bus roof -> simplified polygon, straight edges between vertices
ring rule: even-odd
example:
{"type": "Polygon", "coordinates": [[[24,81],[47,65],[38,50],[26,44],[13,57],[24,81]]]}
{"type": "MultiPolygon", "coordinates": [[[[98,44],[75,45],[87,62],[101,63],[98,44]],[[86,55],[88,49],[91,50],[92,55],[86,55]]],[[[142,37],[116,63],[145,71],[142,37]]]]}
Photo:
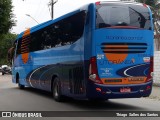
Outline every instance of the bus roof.
{"type": "Polygon", "coordinates": [[[129,4],[142,5],[143,7],[144,3],[140,3],[135,1],[136,0],[119,0],[115,1],[111,0],[106,0],[108,1],[98,1],[94,3],[98,4],[102,4],[113,3],[125,4],[129,4]]]}
{"type": "MultiPolygon", "coordinates": [[[[112,3],[117,3],[126,4],[130,3],[135,4],[144,5],[141,3],[142,4],[135,2],[133,2],[133,0],[132,1],[120,0],[115,1],[111,0],[112,1],[108,0],[110,1],[100,1],[96,0],[98,1],[96,2],[89,3],[72,12],[70,12],[60,17],[53,20],[49,20],[43,23],[37,25],[30,28],[30,32],[32,33],[39,30],[43,28],[59,21],[63,19],[79,12],[80,11],[84,10],[84,7],[86,10],[87,5],[92,4],[97,4],[95,3],[99,4],[112,3]]],[[[17,40],[20,38],[22,38],[23,35],[25,31],[22,32],[18,35],[17,40]]]]}

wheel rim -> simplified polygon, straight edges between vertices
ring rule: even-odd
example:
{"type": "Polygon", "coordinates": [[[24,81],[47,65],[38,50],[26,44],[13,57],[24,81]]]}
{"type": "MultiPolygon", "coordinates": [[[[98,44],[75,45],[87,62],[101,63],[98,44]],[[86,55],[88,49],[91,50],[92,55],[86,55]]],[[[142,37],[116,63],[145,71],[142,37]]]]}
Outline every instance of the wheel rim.
{"type": "Polygon", "coordinates": [[[57,81],[54,89],[54,94],[55,98],[58,98],[59,94],[59,87],[57,81]]]}

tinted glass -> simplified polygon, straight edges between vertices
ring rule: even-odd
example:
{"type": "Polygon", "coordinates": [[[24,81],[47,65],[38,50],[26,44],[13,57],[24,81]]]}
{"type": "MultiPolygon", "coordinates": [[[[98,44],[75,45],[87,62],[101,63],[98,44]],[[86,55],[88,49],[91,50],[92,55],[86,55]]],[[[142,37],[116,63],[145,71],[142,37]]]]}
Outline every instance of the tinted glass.
{"type": "Polygon", "coordinates": [[[35,51],[47,49],[53,48],[54,47],[58,47],[72,44],[78,40],[82,36],[84,28],[85,19],[85,15],[86,15],[85,11],[81,11],[81,12],[75,14],[69,17],[65,18],[64,19],[57,22],[31,34],[31,39],[30,52],[35,51]]]}
{"type": "Polygon", "coordinates": [[[150,15],[147,7],[141,5],[125,4],[115,4],[112,3],[108,4],[97,5],[96,16],[96,28],[112,27],[115,26],[130,26],[136,28],[151,29],[150,15]]]}
{"type": "Polygon", "coordinates": [[[25,43],[25,45],[22,45],[22,38],[21,37],[18,41],[17,51],[17,54],[21,54],[31,52],[36,51],[53,48],[54,47],[58,47],[72,44],[78,40],[80,39],[83,34],[84,26],[85,22],[86,12],[84,11],[82,11],[66,18],[41,29],[35,32],[31,33],[31,35],[24,38],[23,39],[25,39],[23,43],[25,43]],[[25,42],[27,41],[28,38],[29,40],[29,42],[25,42]],[[24,46],[26,47],[23,47],[24,46]]]}

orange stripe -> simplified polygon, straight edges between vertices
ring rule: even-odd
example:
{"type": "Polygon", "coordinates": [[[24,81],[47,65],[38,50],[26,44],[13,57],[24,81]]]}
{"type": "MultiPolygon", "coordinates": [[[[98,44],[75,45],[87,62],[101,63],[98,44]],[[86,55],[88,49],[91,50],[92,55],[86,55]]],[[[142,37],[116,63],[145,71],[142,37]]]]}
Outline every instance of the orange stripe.
{"type": "MultiPolygon", "coordinates": [[[[127,58],[128,54],[126,53],[121,54],[115,53],[110,54],[112,53],[105,53],[106,58],[110,61],[113,61],[118,60],[123,61],[127,58]]],[[[125,47],[127,50],[128,46],[129,45],[119,45],[121,46],[117,45],[105,45],[106,49],[108,47],[114,47],[112,46],[117,47],[117,46],[120,47],[125,47]]],[[[115,64],[120,64],[121,62],[117,63],[112,63],[115,64]]],[[[121,51],[120,49],[119,51],[121,51]]],[[[104,49],[104,51],[105,51],[105,50],[104,49]]],[[[113,51],[114,51],[114,50],[113,49],[113,51]]],[[[117,50],[116,49],[116,51],[117,51],[117,50]]],[[[122,49],[122,51],[123,51],[123,50],[122,49]]]]}
{"type": "MultiPolygon", "coordinates": [[[[29,54],[28,51],[25,50],[22,48],[25,47],[26,44],[25,44],[26,42],[25,41],[26,41],[26,37],[28,37],[30,35],[30,29],[28,29],[24,33],[22,37],[22,44],[21,45],[22,52],[27,52],[27,53],[24,53],[22,54],[22,60],[25,65],[28,62],[28,59],[29,59],[29,54]],[[22,47],[22,46],[24,46],[22,47]],[[24,50],[24,51],[23,50],[24,50]]],[[[27,38],[27,42],[29,40],[30,41],[30,38],[27,38]]],[[[28,45],[28,44],[27,44],[28,45]]],[[[26,46],[27,47],[27,46],[26,46]]]]}
{"type": "Polygon", "coordinates": [[[141,76],[143,77],[134,77],[120,78],[101,78],[101,79],[103,83],[103,84],[112,85],[116,85],[129,84],[138,84],[145,83],[145,82],[147,78],[148,77],[141,76]],[[114,80],[112,81],[117,80],[120,82],[107,82],[107,80],[111,81],[114,80]]]}

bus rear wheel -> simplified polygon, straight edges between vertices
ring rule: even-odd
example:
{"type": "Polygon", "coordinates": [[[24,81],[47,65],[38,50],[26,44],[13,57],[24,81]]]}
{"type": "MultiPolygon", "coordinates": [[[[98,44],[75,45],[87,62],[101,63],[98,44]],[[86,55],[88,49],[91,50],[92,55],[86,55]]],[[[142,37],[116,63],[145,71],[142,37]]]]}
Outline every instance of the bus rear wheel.
{"type": "Polygon", "coordinates": [[[58,77],[57,77],[54,79],[52,91],[53,93],[53,97],[55,100],[55,101],[59,102],[63,101],[63,97],[61,93],[61,83],[58,77]]]}
{"type": "Polygon", "coordinates": [[[107,101],[108,101],[108,99],[96,98],[89,98],[88,100],[92,103],[101,103],[107,101]]]}

